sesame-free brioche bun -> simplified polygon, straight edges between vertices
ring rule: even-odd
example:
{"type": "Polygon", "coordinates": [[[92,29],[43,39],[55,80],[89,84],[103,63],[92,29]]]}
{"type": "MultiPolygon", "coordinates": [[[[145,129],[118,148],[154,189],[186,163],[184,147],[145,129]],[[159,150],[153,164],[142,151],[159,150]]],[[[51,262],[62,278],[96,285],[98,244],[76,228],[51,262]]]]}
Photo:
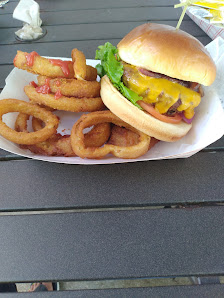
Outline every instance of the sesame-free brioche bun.
{"type": "Polygon", "coordinates": [[[204,46],[194,37],[183,31],[167,25],[151,23],[146,23],[135,28],[120,41],[117,46],[120,58],[127,63],[136,66],[144,68],[151,71],[159,73],[181,80],[195,82],[208,86],[212,84],[215,79],[216,73],[216,68],[214,63],[204,46]]]}
{"type": "Polygon", "coordinates": [[[105,75],[101,80],[101,96],[104,103],[114,114],[127,123],[139,130],[150,136],[163,141],[172,142],[176,141],[186,135],[192,126],[192,124],[188,124],[182,121],[177,124],[166,123],[159,120],[135,106],[128,100],[114,87],[109,78],[105,75]]]}

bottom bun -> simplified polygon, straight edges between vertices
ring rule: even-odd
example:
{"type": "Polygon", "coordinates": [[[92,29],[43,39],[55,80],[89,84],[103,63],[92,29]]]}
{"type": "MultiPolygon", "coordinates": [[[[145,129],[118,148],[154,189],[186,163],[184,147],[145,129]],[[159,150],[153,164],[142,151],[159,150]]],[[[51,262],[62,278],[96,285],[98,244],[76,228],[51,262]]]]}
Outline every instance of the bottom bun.
{"type": "Polygon", "coordinates": [[[108,77],[104,76],[101,80],[101,96],[104,103],[115,115],[130,125],[141,131],[146,134],[159,140],[169,142],[173,142],[178,140],[183,137],[188,133],[192,126],[192,124],[188,124],[182,121],[177,124],[166,123],[159,120],[135,106],[120,93],[112,84],[108,77]]]}

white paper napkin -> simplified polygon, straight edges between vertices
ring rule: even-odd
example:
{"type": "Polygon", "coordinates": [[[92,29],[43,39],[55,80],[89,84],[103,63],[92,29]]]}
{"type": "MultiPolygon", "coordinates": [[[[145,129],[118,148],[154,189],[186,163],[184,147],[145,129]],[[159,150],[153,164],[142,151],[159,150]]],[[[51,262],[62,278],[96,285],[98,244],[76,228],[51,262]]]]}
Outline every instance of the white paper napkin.
{"type": "Polygon", "coordinates": [[[220,37],[218,37],[212,42],[206,46],[206,48],[209,52],[211,56],[212,56],[217,68],[217,73],[215,82],[213,83],[211,87],[216,90],[221,100],[223,109],[224,109],[224,40],[220,37]]]}
{"type": "Polygon", "coordinates": [[[43,32],[41,27],[42,21],[40,18],[40,11],[39,4],[33,0],[20,0],[19,4],[16,7],[13,13],[13,18],[17,19],[23,22],[24,22],[24,24],[23,28],[15,32],[16,35],[20,38],[24,40],[31,40],[36,39],[41,36],[43,32]]]}

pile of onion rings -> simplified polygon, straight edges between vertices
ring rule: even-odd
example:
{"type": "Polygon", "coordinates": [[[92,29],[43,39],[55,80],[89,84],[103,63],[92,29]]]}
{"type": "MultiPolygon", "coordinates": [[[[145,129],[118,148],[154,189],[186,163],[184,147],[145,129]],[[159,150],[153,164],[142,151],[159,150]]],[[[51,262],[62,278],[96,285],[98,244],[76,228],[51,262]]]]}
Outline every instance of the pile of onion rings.
{"type": "Polygon", "coordinates": [[[141,156],[147,152],[156,142],[154,139],[137,130],[121,120],[111,112],[106,109],[100,97],[100,83],[96,81],[97,75],[96,69],[87,65],[85,55],[77,49],[73,49],[71,53],[72,61],[63,61],[59,59],[50,59],[39,56],[36,52],[29,53],[18,51],[14,59],[14,65],[18,68],[22,69],[37,75],[37,82],[32,82],[23,88],[30,101],[28,102],[16,99],[6,99],[0,100],[0,135],[17,144],[23,149],[27,149],[36,154],[50,156],[78,157],[92,159],[101,159],[110,153],[119,158],[136,158],[141,156]],[[71,125],[71,135],[67,134],[63,135],[57,132],[60,119],[53,113],[58,110],[69,112],[89,112],[80,117],[77,122],[71,125]],[[19,112],[15,124],[15,129],[8,127],[2,120],[2,116],[9,112],[19,112]],[[83,133],[88,127],[88,131],[83,133]]]}
{"type": "Polygon", "coordinates": [[[59,110],[75,112],[88,112],[101,110],[105,108],[105,107],[100,96],[100,83],[96,81],[97,75],[97,70],[90,66],[86,65],[86,59],[84,54],[77,49],[73,49],[71,54],[72,56],[72,61],[63,61],[59,59],[50,59],[39,56],[36,52],[29,53],[18,51],[14,59],[14,64],[16,67],[39,75],[37,83],[33,82],[29,85],[24,87],[24,91],[31,101],[40,105],[44,105],[59,110]]]}
{"type": "Polygon", "coordinates": [[[89,112],[101,110],[104,108],[104,105],[101,98],[99,97],[93,98],[81,97],[83,98],[73,97],[69,97],[61,95],[59,99],[55,99],[55,94],[51,93],[47,93],[45,94],[37,92],[37,88],[34,87],[30,85],[28,85],[24,87],[25,94],[29,97],[32,102],[50,107],[54,109],[59,110],[74,112],[89,112]]]}
{"type": "MultiPolygon", "coordinates": [[[[70,135],[62,135],[58,133],[55,133],[48,139],[43,142],[37,143],[33,145],[23,145],[22,148],[24,149],[28,149],[32,152],[36,154],[51,156],[60,156],[71,157],[76,155],[72,149],[71,144],[70,135]]],[[[108,139],[110,135],[110,123],[103,123],[94,126],[89,132],[85,134],[84,139],[85,145],[89,147],[99,147],[103,145],[108,139]]],[[[27,122],[30,116],[28,114],[20,113],[18,114],[15,124],[15,130],[18,132],[24,132],[28,133],[27,122]]],[[[43,127],[43,122],[33,116],[32,121],[33,132],[40,131],[43,127]]]]}
{"type": "Polygon", "coordinates": [[[91,113],[82,115],[78,121],[74,125],[71,132],[71,145],[73,150],[76,154],[82,158],[93,158],[98,159],[103,157],[110,153],[117,157],[122,158],[136,158],[140,156],[145,154],[148,150],[150,142],[150,137],[127,124],[120,119],[116,116],[110,111],[99,111],[91,113]],[[112,123],[118,126],[123,127],[130,130],[135,133],[139,136],[138,140],[135,144],[128,146],[122,146],[110,144],[106,144],[102,147],[88,147],[85,145],[84,138],[83,130],[87,127],[98,124],[100,123],[112,123]]]}

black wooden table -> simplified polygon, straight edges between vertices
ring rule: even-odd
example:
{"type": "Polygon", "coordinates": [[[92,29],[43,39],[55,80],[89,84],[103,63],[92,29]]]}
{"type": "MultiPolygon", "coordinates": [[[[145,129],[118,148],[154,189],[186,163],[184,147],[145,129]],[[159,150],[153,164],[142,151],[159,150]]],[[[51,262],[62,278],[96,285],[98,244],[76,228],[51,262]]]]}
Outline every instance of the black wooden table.
{"type": "MultiPolygon", "coordinates": [[[[109,165],[94,165],[90,166],[58,164],[32,160],[11,154],[3,150],[0,151],[0,282],[65,281],[123,280],[130,281],[130,288],[95,290],[63,291],[56,293],[46,293],[44,297],[224,297],[224,288],[222,284],[214,284],[195,286],[144,287],[131,286],[132,282],[151,278],[180,277],[213,277],[224,275],[224,229],[223,225],[224,211],[224,137],[190,158],[109,165]]],[[[6,77],[13,68],[13,59],[17,50],[28,51],[36,51],[42,56],[70,57],[71,49],[75,47],[83,51],[87,58],[94,58],[97,46],[107,41],[116,45],[121,38],[133,28],[148,21],[162,23],[175,26],[182,10],[172,8],[177,1],[157,0],[95,0],[39,1],[43,25],[47,30],[47,36],[35,42],[21,43],[15,40],[14,32],[23,25],[12,18],[12,13],[18,2],[10,0],[0,12],[0,89],[4,87],[6,77]]],[[[180,28],[195,36],[205,45],[212,40],[186,15],[180,28]]],[[[14,295],[3,294],[7,297],[27,296],[19,293],[14,295]]]]}

